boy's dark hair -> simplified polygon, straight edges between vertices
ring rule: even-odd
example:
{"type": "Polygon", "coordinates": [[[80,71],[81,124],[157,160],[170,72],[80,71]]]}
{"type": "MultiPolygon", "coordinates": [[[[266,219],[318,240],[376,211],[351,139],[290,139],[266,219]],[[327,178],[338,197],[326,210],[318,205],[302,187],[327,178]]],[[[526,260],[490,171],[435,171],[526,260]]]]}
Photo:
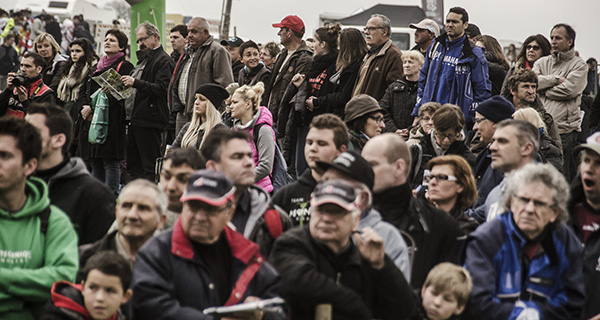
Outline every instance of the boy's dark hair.
{"type": "Polygon", "coordinates": [[[14,34],[9,33],[4,39],[5,42],[11,39],[14,39],[15,38],[14,34]]]}
{"type": "Polygon", "coordinates": [[[228,128],[217,128],[212,130],[204,139],[205,140],[200,150],[202,155],[205,159],[207,161],[211,160],[219,163],[221,160],[222,147],[231,140],[235,139],[239,139],[248,141],[252,138],[244,131],[238,130],[232,130],[228,128]]]}
{"type": "Polygon", "coordinates": [[[556,24],[551,30],[562,27],[565,28],[566,34],[567,39],[572,40],[572,45],[571,43],[570,49],[572,49],[574,47],[575,43],[576,32],[575,31],[569,24],[563,23],[558,23],[560,24],[556,24]]]}
{"type": "Polygon", "coordinates": [[[172,166],[178,167],[184,164],[188,165],[194,170],[199,170],[205,168],[205,162],[204,158],[200,152],[194,148],[172,148],[167,154],[164,159],[165,161],[170,159],[172,166]]]}
{"type": "Polygon", "coordinates": [[[177,32],[179,32],[184,38],[187,37],[188,33],[187,26],[184,24],[181,24],[177,25],[172,28],[171,27],[170,33],[177,32]]]}
{"type": "Polygon", "coordinates": [[[42,148],[41,137],[38,130],[33,125],[29,124],[26,120],[12,117],[0,118],[0,135],[6,135],[14,137],[17,141],[16,147],[22,152],[23,164],[25,164],[32,158],[39,160],[42,148]]]}
{"type": "Polygon", "coordinates": [[[62,153],[64,157],[68,156],[68,152],[73,134],[73,123],[69,114],[62,108],[50,103],[33,103],[28,109],[28,114],[42,114],[46,116],[45,124],[48,128],[51,136],[63,133],[65,136],[65,143],[62,148],[62,153]]]}
{"type": "Polygon", "coordinates": [[[119,51],[123,52],[127,51],[128,41],[127,35],[118,29],[110,29],[105,33],[105,37],[111,34],[117,39],[120,48],[123,48],[119,51]]]}
{"type": "Polygon", "coordinates": [[[107,275],[118,277],[121,281],[121,284],[124,292],[130,288],[132,277],[132,267],[130,262],[118,252],[110,250],[104,250],[96,253],[89,258],[82,270],[83,280],[87,281],[88,274],[93,270],[97,270],[107,275]]]}
{"type": "Polygon", "coordinates": [[[44,60],[42,56],[35,52],[29,51],[27,51],[23,56],[23,58],[32,58],[35,67],[43,67],[44,65],[44,60]]]}
{"type": "Polygon", "coordinates": [[[462,22],[465,23],[469,21],[469,17],[467,12],[464,8],[460,7],[456,6],[458,7],[453,7],[449,9],[449,13],[452,12],[450,13],[460,14],[462,22]]]}
{"type": "Polygon", "coordinates": [[[465,123],[464,115],[459,107],[455,105],[451,104],[444,104],[433,116],[433,121],[436,132],[444,132],[453,129],[458,133],[463,130],[465,123]]]}
{"type": "Polygon", "coordinates": [[[328,129],[333,131],[334,136],[333,140],[335,145],[338,150],[342,145],[347,146],[349,142],[348,129],[345,123],[337,116],[333,114],[329,113],[325,113],[318,116],[314,117],[310,124],[310,128],[323,129],[328,129]]]}
{"type": "Polygon", "coordinates": [[[242,43],[239,48],[239,55],[242,56],[243,56],[244,50],[246,50],[248,48],[256,48],[258,52],[260,49],[257,44],[254,41],[250,40],[249,40],[242,43]]]}

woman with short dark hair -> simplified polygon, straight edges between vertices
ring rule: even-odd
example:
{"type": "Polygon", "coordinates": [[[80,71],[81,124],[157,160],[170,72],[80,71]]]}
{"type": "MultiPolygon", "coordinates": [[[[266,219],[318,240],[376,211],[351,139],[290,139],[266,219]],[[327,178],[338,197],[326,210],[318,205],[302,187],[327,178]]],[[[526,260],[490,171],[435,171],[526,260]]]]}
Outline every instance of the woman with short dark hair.
{"type": "MultiPolygon", "coordinates": [[[[105,142],[101,144],[90,144],[87,139],[94,110],[88,105],[84,105],[80,112],[82,121],[79,137],[78,154],[91,168],[92,175],[102,181],[118,195],[120,180],[120,172],[119,161],[125,158],[125,131],[126,125],[124,104],[109,93],[108,98],[109,106],[108,111],[109,115],[108,132],[105,142]]],[[[98,76],[112,68],[121,75],[129,75],[133,69],[133,65],[125,59],[125,53],[127,49],[128,39],[124,33],[116,29],[106,31],[104,42],[104,49],[105,55],[101,58],[92,74],[92,77],[98,76]]],[[[101,87],[93,80],[89,80],[90,94],[94,93],[101,87]]]]}

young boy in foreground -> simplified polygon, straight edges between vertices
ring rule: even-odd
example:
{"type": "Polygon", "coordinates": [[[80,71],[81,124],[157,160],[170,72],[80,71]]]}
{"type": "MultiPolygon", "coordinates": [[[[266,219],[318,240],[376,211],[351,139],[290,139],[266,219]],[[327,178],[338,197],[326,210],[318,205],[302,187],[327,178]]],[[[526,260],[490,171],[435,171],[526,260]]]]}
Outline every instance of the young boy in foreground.
{"type": "Polygon", "coordinates": [[[131,265],[125,258],[115,251],[100,251],[92,256],[87,262],[83,270],[83,280],[80,285],[62,281],[56,282],[53,286],[51,291],[52,299],[46,306],[45,312],[40,320],[65,319],[123,320],[127,318],[120,312],[120,306],[128,301],[132,294],[130,286],[132,275],[131,265]]]}
{"type": "Polygon", "coordinates": [[[451,263],[444,262],[437,265],[430,271],[422,288],[421,293],[422,302],[419,311],[418,318],[412,318],[415,319],[442,320],[451,319],[463,312],[471,292],[472,286],[471,278],[467,270],[451,263]]]}

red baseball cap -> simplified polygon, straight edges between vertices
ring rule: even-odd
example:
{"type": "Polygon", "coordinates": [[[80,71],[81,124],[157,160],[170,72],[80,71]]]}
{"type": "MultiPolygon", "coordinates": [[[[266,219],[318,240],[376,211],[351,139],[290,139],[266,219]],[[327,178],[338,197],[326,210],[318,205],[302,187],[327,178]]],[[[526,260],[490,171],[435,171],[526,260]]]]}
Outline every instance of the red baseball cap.
{"type": "Polygon", "coordinates": [[[275,23],[271,25],[275,28],[280,28],[285,27],[293,31],[304,34],[305,30],[305,27],[303,22],[301,18],[295,15],[288,15],[279,23],[275,23]]]}

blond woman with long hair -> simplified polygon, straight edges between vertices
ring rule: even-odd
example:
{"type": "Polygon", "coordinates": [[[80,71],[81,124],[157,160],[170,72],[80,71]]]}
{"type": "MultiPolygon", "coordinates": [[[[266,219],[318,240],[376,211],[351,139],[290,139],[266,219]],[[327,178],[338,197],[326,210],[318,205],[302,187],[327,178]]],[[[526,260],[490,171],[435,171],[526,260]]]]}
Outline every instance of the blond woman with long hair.
{"type": "Polygon", "coordinates": [[[191,121],[183,126],[173,143],[173,147],[193,148],[198,149],[202,146],[203,138],[207,136],[215,127],[224,126],[221,120],[221,116],[217,108],[223,101],[229,97],[228,93],[222,86],[215,84],[206,84],[199,86],[195,93],[194,112],[191,121]]]}
{"type": "Polygon", "coordinates": [[[231,111],[231,115],[234,120],[234,130],[246,130],[252,138],[250,144],[253,151],[253,158],[255,166],[255,185],[262,187],[265,191],[270,193],[274,190],[270,176],[273,166],[275,151],[275,134],[273,130],[273,118],[271,113],[268,108],[260,105],[261,97],[264,92],[264,84],[260,82],[252,87],[245,85],[237,89],[232,96],[231,111]],[[258,130],[258,132],[253,131],[258,130]]]}

